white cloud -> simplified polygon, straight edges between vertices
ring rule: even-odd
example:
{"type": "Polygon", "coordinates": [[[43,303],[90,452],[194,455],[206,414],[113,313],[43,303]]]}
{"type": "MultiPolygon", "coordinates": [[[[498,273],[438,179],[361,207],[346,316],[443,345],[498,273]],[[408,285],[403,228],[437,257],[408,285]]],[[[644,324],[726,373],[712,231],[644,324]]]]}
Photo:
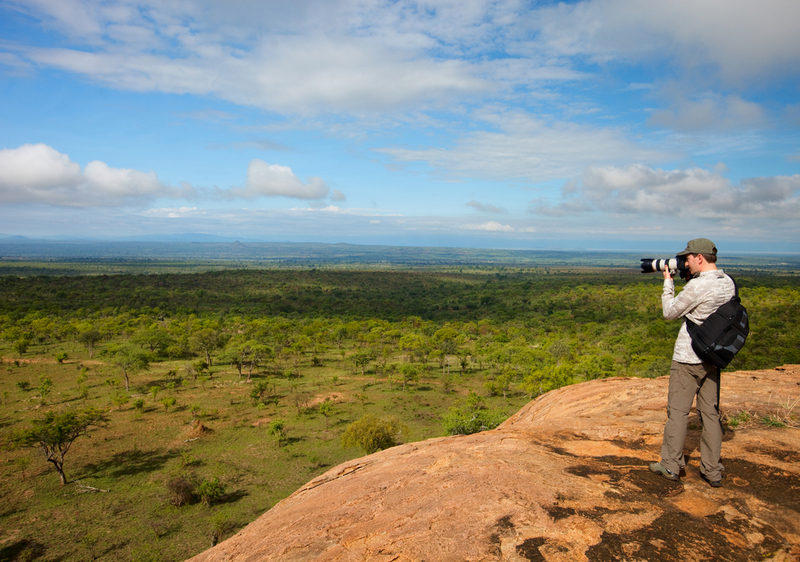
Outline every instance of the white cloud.
{"type": "Polygon", "coordinates": [[[131,169],[111,168],[101,161],[91,161],[84,168],[84,176],[87,188],[94,192],[102,192],[115,199],[122,199],[130,197],[156,197],[166,191],[165,187],[158,179],[157,175],[151,171],[146,173],[131,169]]]}
{"type": "Polygon", "coordinates": [[[501,208],[494,205],[481,203],[475,200],[471,200],[465,205],[472,208],[479,212],[498,214],[505,213],[505,210],[501,208]]]}
{"type": "Polygon", "coordinates": [[[0,149],[0,185],[6,197],[13,196],[10,190],[19,190],[20,195],[24,190],[35,192],[61,187],[77,186],[81,180],[81,171],[79,165],[71,161],[67,155],[62,154],[50,147],[41,143],[36,145],[26,144],[14,149],[0,149]]]}
{"type": "Polygon", "coordinates": [[[637,0],[590,0],[573,4],[562,3],[532,13],[532,26],[539,31],[537,42],[552,53],[564,56],[589,56],[600,62],[613,59],[644,60],[671,60],[685,68],[707,73],[712,70],[728,83],[742,84],[755,78],[774,77],[780,80],[788,74],[796,74],[800,68],[800,3],[793,0],[766,0],[759,2],[744,0],[711,1],[679,0],[644,2],[637,0]]]}
{"type": "Polygon", "coordinates": [[[492,232],[514,232],[515,228],[509,225],[504,225],[499,223],[495,221],[491,221],[481,224],[470,224],[460,227],[465,230],[478,230],[492,232]]]}
{"type": "Polygon", "coordinates": [[[233,189],[228,192],[230,196],[253,198],[263,196],[282,196],[292,198],[312,200],[322,199],[328,196],[330,189],[322,179],[317,177],[311,177],[305,184],[294,174],[291,168],[277,164],[269,164],[259,159],[254,159],[249,163],[245,190],[233,189]]]}
{"type": "MultiPolygon", "coordinates": [[[[83,169],[66,155],[42,143],[34,145],[27,144],[15,149],[0,149],[0,203],[43,203],[66,206],[115,206],[146,203],[162,197],[196,199],[200,198],[245,199],[280,196],[308,200],[321,200],[332,192],[322,178],[310,177],[307,182],[301,181],[289,167],[267,163],[259,159],[252,160],[248,167],[246,186],[226,189],[197,189],[185,182],[178,188],[163,184],[154,171],[144,172],[132,169],[113,168],[100,161],[89,162],[83,169]]],[[[344,194],[335,189],[331,199],[338,201],[344,200],[344,194]]]]}
{"type": "MultiPolygon", "coordinates": [[[[360,116],[388,111],[452,106],[475,95],[513,95],[518,87],[536,90],[544,83],[590,79],[584,61],[654,62],[668,60],[683,69],[696,69],[703,75],[716,72],[727,82],[746,85],[755,78],[785,79],[800,72],[800,4],[794,0],[663,1],[642,3],[638,0],[595,0],[538,7],[514,0],[428,1],[339,0],[291,0],[220,2],[208,0],[180,1],[6,0],[5,5],[40,20],[43,26],[67,35],[69,48],[16,45],[12,58],[17,65],[29,63],[71,71],[118,89],[208,95],[269,110],[304,115],[347,112],[360,116]]],[[[751,107],[736,108],[732,100],[727,112],[754,119],[751,107]]],[[[693,101],[702,107],[672,108],[677,118],[691,110],[703,112],[703,100],[693,101]]],[[[646,88],[650,85],[637,83],[630,88],[646,88]]]]}
{"type": "Polygon", "coordinates": [[[185,217],[205,214],[205,211],[198,212],[198,207],[181,207],[179,208],[157,208],[149,209],[143,213],[148,216],[172,218],[181,218],[185,217]]]}
{"type": "MultiPolygon", "coordinates": [[[[490,81],[483,79],[471,64],[455,57],[428,56],[424,51],[438,42],[407,25],[399,32],[385,18],[397,19],[390,6],[365,2],[318,3],[310,2],[285,3],[265,9],[253,3],[228,3],[225,9],[200,2],[151,4],[140,2],[138,10],[83,9],[79,21],[55,2],[40,2],[23,9],[87,44],[88,48],[62,48],[20,47],[18,55],[34,64],[71,71],[118,89],[209,95],[241,104],[308,116],[322,112],[349,112],[357,114],[448,103],[452,97],[497,89],[490,81]],[[277,13],[284,13],[292,23],[285,28],[278,22],[277,13]]],[[[426,33],[440,32],[435,21],[426,23],[426,33]]],[[[474,15],[480,20],[483,9],[474,15]]]]}
{"type": "Polygon", "coordinates": [[[381,148],[376,151],[389,155],[399,162],[424,161],[440,175],[458,178],[468,177],[496,180],[516,179],[537,182],[576,176],[587,166],[611,162],[639,161],[652,162],[674,157],[673,154],[640,146],[626,139],[624,130],[613,128],[595,128],[563,122],[548,123],[520,112],[503,112],[481,115],[490,126],[498,127],[501,132],[479,131],[459,139],[452,149],[435,147],[418,149],[394,147],[381,148]]]}
{"type": "Polygon", "coordinates": [[[42,143],[34,145],[27,144],[15,149],[0,149],[0,201],[7,203],[24,203],[33,202],[72,206],[106,206],[152,199],[161,195],[166,195],[175,192],[160,182],[154,172],[142,172],[130,169],[112,168],[100,161],[89,162],[83,170],[67,156],[42,143]]]}
{"type": "Polygon", "coordinates": [[[744,100],[737,95],[731,95],[723,98],[719,96],[709,95],[694,102],[680,97],[667,109],[653,112],[649,120],[649,124],[687,131],[732,130],[747,128],[760,128],[768,124],[768,118],[763,108],[758,104],[744,100]]]}
{"type": "Polygon", "coordinates": [[[674,223],[691,218],[725,219],[735,217],[738,223],[751,219],[795,221],[800,214],[800,175],[753,178],[746,179],[735,185],[718,173],[698,168],[671,170],[654,169],[643,165],[631,165],[621,168],[610,166],[588,168],[582,182],[574,193],[565,194],[564,200],[555,205],[539,200],[531,202],[531,212],[547,216],[563,216],[598,211],[613,214],[632,214],[659,219],[674,223]]]}

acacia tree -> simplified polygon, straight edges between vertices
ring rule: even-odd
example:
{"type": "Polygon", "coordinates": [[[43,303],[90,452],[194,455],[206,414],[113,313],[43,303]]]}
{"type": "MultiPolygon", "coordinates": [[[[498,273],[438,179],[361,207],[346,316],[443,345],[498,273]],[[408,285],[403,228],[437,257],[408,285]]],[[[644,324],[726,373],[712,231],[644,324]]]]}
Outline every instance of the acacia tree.
{"type": "Polygon", "coordinates": [[[122,370],[125,382],[126,391],[129,391],[129,375],[136,372],[148,369],[150,362],[150,355],[146,352],[138,348],[131,346],[125,346],[118,349],[115,354],[113,360],[113,364],[117,366],[122,370]]]}
{"type": "Polygon", "coordinates": [[[192,348],[198,351],[202,351],[205,355],[206,359],[206,363],[209,368],[212,366],[211,357],[211,352],[222,347],[225,343],[225,338],[220,332],[211,328],[203,328],[193,333],[190,338],[190,344],[192,348]]]}
{"type": "Polygon", "coordinates": [[[362,377],[365,373],[365,370],[369,363],[372,359],[372,354],[368,351],[359,351],[354,355],[352,359],[354,364],[356,368],[360,368],[362,377]]]}
{"type": "Polygon", "coordinates": [[[270,362],[274,360],[276,356],[274,350],[270,347],[252,340],[251,340],[246,343],[247,351],[247,359],[249,367],[247,381],[249,381],[252,375],[253,369],[264,362],[270,362]]]}
{"type": "Polygon", "coordinates": [[[222,354],[218,356],[218,361],[230,364],[234,368],[237,370],[240,380],[242,376],[242,370],[245,364],[246,359],[245,344],[237,342],[226,347],[222,354]]]}
{"type": "Polygon", "coordinates": [[[102,339],[102,335],[98,330],[91,328],[80,332],[77,336],[77,341],[83,345],[88,351],[90,360],[92,358],[95,347],[102,339]]]}
{"type": "Polygon", "coordinates": [[[41,448],[47,461],[52,463],[59,476],[61,485],[68,484],[63,468],[65,456],[76,439],[83,435],[88,435],[90,429],[104,423],[107,419],[103,412],[94,408],[88,408],[83,410],[58,412],[49,411],[41,418],[32,421],[32,427],[17,434],[14,440],[18,445],[37,447],[41,448]]]}

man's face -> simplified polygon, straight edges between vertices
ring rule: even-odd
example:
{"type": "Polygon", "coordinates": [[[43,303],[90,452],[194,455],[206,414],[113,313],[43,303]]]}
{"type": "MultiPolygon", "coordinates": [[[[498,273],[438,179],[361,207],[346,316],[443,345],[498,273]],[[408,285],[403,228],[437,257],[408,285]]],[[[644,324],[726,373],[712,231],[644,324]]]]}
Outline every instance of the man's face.
{"type": "Polygon", "coordinates": [[[686,254],[686,264],[691,274],[694,275],[700,271],[700,266],[698,256],[694,254],[686,254]]]}

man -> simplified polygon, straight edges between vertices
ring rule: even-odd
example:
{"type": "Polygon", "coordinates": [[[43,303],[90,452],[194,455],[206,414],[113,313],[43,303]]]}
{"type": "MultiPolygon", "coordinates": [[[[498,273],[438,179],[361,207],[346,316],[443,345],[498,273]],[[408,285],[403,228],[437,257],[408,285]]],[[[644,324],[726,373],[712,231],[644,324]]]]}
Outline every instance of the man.
{"type": "MultiPolygon", "coordinates": [[[[701,458],[700,469],[701,477],[713,487],[720,487],[724,467],[720,461],[722,434],[719,410],[719,395],[720,373],[718,368],[702,361],[693,351],[685,320],[675,343],[670,373],[667,411],[668,417],[664,430],[661,453],[661,461],[650,464],[649,469],[672,481],[677,481],[686,463],[683,453],[689,414],[693,401],[697,396],[697,410],[702,420],[702,432],[700,448],[701,458]]],[[[674,282],[669,270],[665,270],[662,298],[662,310],[665,319],[686,318],[699,325],[720,306],[731,299],[735,292],[734,281],[716,266],[717,249],[711,240],[700,238],[689,241],[685,250],[677,255],[686,257],[686,264],[691,275],[687,284],[678,296],[674,296],[674,282]]]]}

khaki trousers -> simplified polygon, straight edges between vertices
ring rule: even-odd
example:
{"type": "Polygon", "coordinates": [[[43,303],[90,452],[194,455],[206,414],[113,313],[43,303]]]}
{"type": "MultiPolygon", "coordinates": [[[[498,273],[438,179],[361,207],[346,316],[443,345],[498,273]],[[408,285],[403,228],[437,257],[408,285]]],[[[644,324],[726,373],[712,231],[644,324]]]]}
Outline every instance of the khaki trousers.
{"type": "Polygon", "coordinates": [[[664,431],[661,453],[661,465],[677,475],[686,464],[683,452],[689,414],[695,395],[697,399],[697,409],[702,422],[702,433],[700,447],[701,460],[700,471],[711,481],[721,480],[724,467],[720,461],[722,437],[718,400],[720,379],[719,370],[714,366],[706,363],[696,364],[688,364],[672,361],[670,372],[667,414],[668,418],[664,431]]]}

